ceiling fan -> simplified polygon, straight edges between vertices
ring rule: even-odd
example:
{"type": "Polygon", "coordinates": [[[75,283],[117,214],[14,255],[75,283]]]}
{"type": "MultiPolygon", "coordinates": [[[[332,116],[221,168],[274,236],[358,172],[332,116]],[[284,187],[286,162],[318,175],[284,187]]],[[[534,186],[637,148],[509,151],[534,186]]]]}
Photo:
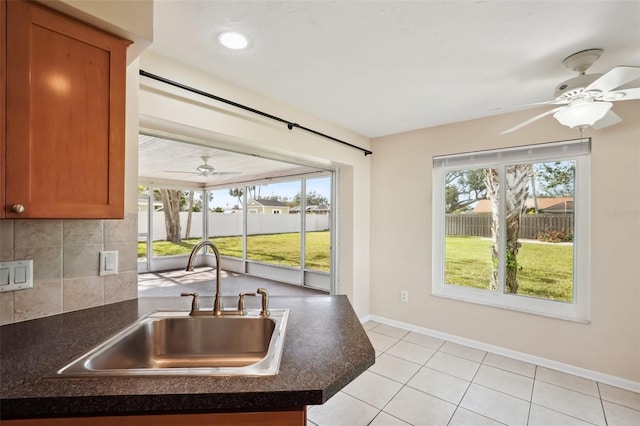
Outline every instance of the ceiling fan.
{"type": "Polygon", "coordinates": [[[200,156],[204,163],[196,167],[195,171],[178,171],[168,170],[165,172],[174,173],[180,173],[193,174],[205,177],[215,175],[238,175],[242,172],[217,172],[214,167],[208,164],[211,157],[209,156],[200,156]]]}
{"type": "Polygon", "coordinates": [[[551,114],[563,125],[581,130],[590,126],[596,129],[607,127],[622,121],[620,117],[611,110],[612,102],[616,101],[640,99],[640,87],[622,87],[640,77],[640,67],[634,66],[618,66],[603,74],[586,74],[586,72],[599,57],[603,53],[603,49],[588,49],[569,56],[563,60],[563,64],[568,68],[578,72],[578,76],[562,82],[556,87],[553,100],[525,105],[529,107],[544,105],[562,105],[538,115],[515,126],[501,133],[505,134],[510,133],[551,114]]]}

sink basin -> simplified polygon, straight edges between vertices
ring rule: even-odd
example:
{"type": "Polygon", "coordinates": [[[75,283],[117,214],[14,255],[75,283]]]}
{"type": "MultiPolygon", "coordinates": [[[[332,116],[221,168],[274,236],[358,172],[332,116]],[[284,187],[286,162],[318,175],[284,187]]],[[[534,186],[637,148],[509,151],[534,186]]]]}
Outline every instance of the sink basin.
{"type": "Polygon", "coordinates": [[[278,371],[283,348],[284,336],[289,310],[271,310],[269,318],[260,316],[258,311],[248,310],[247,315],[209,316],[189,316],[187,311],[156,311],[142,318],[56,372],[62,376],[190,375],[275,375],[278,371]]]}

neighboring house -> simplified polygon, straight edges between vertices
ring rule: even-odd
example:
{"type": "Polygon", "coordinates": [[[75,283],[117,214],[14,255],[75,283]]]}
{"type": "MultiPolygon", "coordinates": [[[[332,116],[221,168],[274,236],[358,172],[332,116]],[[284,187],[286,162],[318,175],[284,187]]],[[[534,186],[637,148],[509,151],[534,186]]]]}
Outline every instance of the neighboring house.
{"type": "Polygon", "coordinates": [[[543,213],[563,214],[568,213],[573,213],[574,203],[573,198],[563,198],[562,201],[552,205],[550,205],[541,210],[540,206],[539,209],[543,213]]]}
{"type": "MultiPolygon", "coordinates": [[[[306,206],[305,212],[308,214],[328,215],[330,212],[329,206],[323,204],[321,205],[314,205],[306,206]]],[[[289,213],[292,214],[296,214],[300,213],[300,207],[299,205],[290,208],[289,213]]]]}
{"type": "MultiPolygon", "coordinates": [[[[573,197],[539,197],[535,200],[532,198],[527,198],[526,205],[527,210],[535,208],[535,204],[537,203],[538,212],[541,213],[558,214],[573,213],[573,197]]],[[[473,210],[473,213],[491,213],[491,202],[488,198],[483,200],[479,200],[473,210]]]]}
{"type": "Polygon", "coordinates": [[[278,201],[274,200],[260,199],[251,199],[247,204],[247,210],[248,214],[289,214],[290,207],[285,203],[278,201]]]}

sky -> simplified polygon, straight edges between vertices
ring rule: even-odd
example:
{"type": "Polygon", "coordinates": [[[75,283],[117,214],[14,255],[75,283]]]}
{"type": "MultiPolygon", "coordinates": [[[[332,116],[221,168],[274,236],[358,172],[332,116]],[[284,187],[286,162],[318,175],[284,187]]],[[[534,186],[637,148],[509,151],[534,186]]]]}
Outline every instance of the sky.
{"type": "MultiPolygon", "coordinates": [[[[291,182],[283,182],[261,185],[260,192],[260,198],[267,198],[273,195],[285,197],[292,199],[296,194],[300,192],[301,185],[300,180],[291,182]]],[[[321,177],[323,178],[307,179],[306,184],[306,193],[315,192],[331,200],[331,182],[330,177],[321,177]]],[[[209,204],[211,208],[221,207],[225,209],[231,208],[239,203],[237,198],[229,195],[229,189],[226,189],[213,191],[214,195],[213,201],[209,204]]],[[[258,192],[258,187],[255,191],[258,192]]]]}

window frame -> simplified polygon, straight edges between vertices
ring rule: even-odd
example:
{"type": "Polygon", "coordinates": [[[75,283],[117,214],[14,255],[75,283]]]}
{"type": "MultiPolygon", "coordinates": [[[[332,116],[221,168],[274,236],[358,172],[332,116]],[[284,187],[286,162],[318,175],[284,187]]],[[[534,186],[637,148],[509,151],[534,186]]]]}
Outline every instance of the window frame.
{"type": "MultiPolygon", "coordinates": [[[[590,187],[591,138],[507,148],[433,157],[432,189],[433,199],[432,224],[432,295],[436,296],[540,315],[589,323],[590,315],[590,187]],[[574,297],[571,303],[504,293],[503,267],[499,273],[501,277],[498,292],[444,283],[445,262],[445,176],[448,171],[494,167],[503,167],[516,164],[545,162],[571,160],[575,161],[574,203],[573,280],[574,297]]],[[[500,258],[504,257],[504,235],[500,235],[499,248],[500,258]]],[[[504,195],[499,198],[504,201],[504,195]]]]}

